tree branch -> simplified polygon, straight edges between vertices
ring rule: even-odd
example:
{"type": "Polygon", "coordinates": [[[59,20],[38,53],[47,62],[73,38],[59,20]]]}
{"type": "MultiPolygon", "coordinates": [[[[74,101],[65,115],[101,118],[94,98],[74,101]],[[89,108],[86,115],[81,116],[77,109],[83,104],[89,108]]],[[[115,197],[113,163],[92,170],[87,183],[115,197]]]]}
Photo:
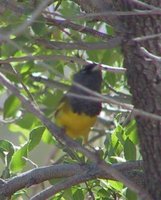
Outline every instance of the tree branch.
{"type": "Polygon", "coordinates": [[[41,167],[28,171],[10,179],[5,182],[4,183],[0,188],[0,194],[4,196],[9,196],[16,192],[17,191],[23,188],[32,186],[33,185],[44,182],[44,181],[49,180],[53,178],[57,178],[68,177],[72,176],[78,173],[78,174],[83,172],[83,171],[87,169],[87,167],[81,166],[77,164],[71,165],[73,164],[59,164],[57,165],[56,165],[41,167]]]}
{"type": "Polygon", "coordinates": [[[44,190],[43,190],[31,198],[31,200],[44,200],[50,198],[52,196],[53,196],[60,191],[65,189],[70,188],[73,186],[78,184],[89,180],[90,176],[87,172],[84,172],[84,173],[70,177],[63,181],[47,188],[44,190]]]}
{"type": "Polygon", "coordinates": [[[137,6],[139,6],[139,8],[149,9],[152,10],[156,10],[161,11],[161,9],[159,8],[144,2],[137,0],[125,0],[128,2],[132,3],[137,6]]]}
{"type": "Polygon", "coordinates": [[[153,60],[157,62],[161,62],[161,57],[153,54],[148,51],[148,50],[143,47],[141,47],[140,50],[143,56],[149,57],[147,58],[153,60]]]}
{"type": "MultiPolygon", "coordinates": [[[[88,170],[84,171],[82,174],[77,174],[73,176],[68,178],[64,181],[58,183],[53,186],[51,186],[42,191],[30,199],[33,200],[43,200],[48,198],[65,189],[70,188],[71,188],[71,186],[77,185],[77,184],[85,182],[89,180],[91,180],[99,177],[99,178],[103,178],[105,177],[100,177],[99,173],[99,170],[97,175],[97,168],[94,168],[97,166],[91,166],[88,170]]],[[[102,172],[103,174],[105,173],[103,172],[102,172]]]]}
{"type": "Polygon", "coordinates": [[[48,41],[44,39],[40,38],[42,39],[36,39],[36,41],[37,43],[42,45],[49,49],[64,50],[74,50],[72,49],[81,50],[91,50],[104,49],[108,49],[113,48],[119,45],[120,39],[114,38],[110,39],[109,41],[103,42],[76,42],[70,43],[62,42],[52,41],[48,41]]]}
{"type": "MultiPolygon", "coordinates": [[[[76,57],[71,56],[57,55],[27,55],[29,56],[16,57],[12,57],[5,59],[0,59],[0,64],[5,64],[13,62],[23,62],[32,60],[36,61],[35,60],[53,60],[53,61],[57,60],[61,60],[72,63],[76,63],[75,62],[79,64],[84,65],[91,63],[91,61],[89,60],[85,61],[84,59],[76,57]]],[[[125,73],[126,71],[126,69],[121,67],[115,67],[103,64],[100,65],[104,68],[102,69],[113,73],[125,73]]],[[[7,72],[11,72],[5,69],[6,67],[5,65],[5,67],[1,66],[0,68],[1,72],[2,70],[6,73],[7,72]]]]}
{"type": "Polygon", "coordinates": [[[127,16],[131,17],[136,16],[140,16],[155,15],[161,15],[161,10],[157,9],[153,9],[155,10],[145,10],[129,11],[111,11],[101,12],[89,13],[76,16],[75,15],[75,19],[94,19],[98,17],[100,18],[101,17],[116,16],[127,16]]]}
{"type": "MultiPolygon", "coordinates": [[[[16,192],[17,191],[26,187],[29,187],[33,185],[38,184],[51,179],[56,178],[64,178],[71,177],[75,176],[79,174],[81,175],[85,173],[91,175],[86,179],[82,179],[79,181],[83,182],[86,180],[91,180],[95,178],[103,178],[115,180],[110,174],[103,173],[105,172],[101,170],[100,170],[97,164],[68,164],[62,163],[64,164],[55,164],[51,166],[47,166],[41,167],[34,169],[28,171],[4,181],[0,188],[0,198],[3,196],[9,196],[16,192]]],[[[134,162],[129,162],[117,164],[114,164],[113,167],[120,171],[128,177],[128,178],[133,180],[134,174],[136,175],[135,171],[141,172],[142,168],[142,163],[141,161],[138,161],[134,162]]],[[[144,180],[142,176],[141,177],[139,172],[139,177],[141,178],[137,180],[137,183],[139,183],[143,185],[144,180]]]]}
{"type": "MultiPolygon", "coordinates": [[[[86,26],[84,26],[74,23],[69,20],[62,20],[51,18],[46,17],[46,19],[49,23],[51,26],[51,24],[55,26],[57,26],[63,28],[68,28],[68,29],[70,28],[76,31],[83,33],[92,35],[98,38],[104,39],[107,40],[112,39],[112,37],[106,34],[95,30],[86,26]]],[[[118,41],[119,43],[119,40],[118,41]]]]}

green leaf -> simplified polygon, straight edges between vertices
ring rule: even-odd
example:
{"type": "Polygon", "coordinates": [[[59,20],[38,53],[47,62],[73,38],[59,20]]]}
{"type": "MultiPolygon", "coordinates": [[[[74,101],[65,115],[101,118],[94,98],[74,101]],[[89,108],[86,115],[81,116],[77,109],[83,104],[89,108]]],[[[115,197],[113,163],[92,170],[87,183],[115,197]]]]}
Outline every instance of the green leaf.
{"type": "Polygon", "coordinates": [[[2,45],[1,48],[1,52],[2,56],[7,57],[12,56],[10,55],[14,55],[14,54],[17,50],[15,47],[15,46],[8,44],[10,43],[5,43],[5,45],[2,45]]]}
{"type": "Polygon", "coordinates": [[[104,76],[104,80],[106,84],[109,84],[114,87],[116,84],[116,74],[108,72],[106,72],[106,74],[104,76]]]}
{"type": "Polygon", "coordinates": [[[119,124],[118,124],[115,130],[116,135],[118,138],[121,144],[124,145],[124,128],[119,124]]]}
{"type": "Polygon", "coordinates": [[[101,51],[98,50],[94,50],[92,51],[88,51],[86,52],[89,58],[89,60],[92,60],[94,62],[100,62],[99,56],[99,52],[101,51]]]}
{"type": "Polygon", "coordinates": [[[81,200],[84,200],[84,195],[82,191],[82,189],[78,189],[74,192],[73,196],[73,200],[79,200],[77,199],[81,200]]]}
{"type": "Polygon", "coordinates": [[[8,127],[10,132],[19,133],[23,134],[23,135],[27,136],[29,132],[29,130],[22,128],[18,125],[14,123],[12,125],[11,123],[8,127]]]}
{"type": "Polygon", "coordinates": [[[99,196],[99,198],[103,198],[106,197],[106,199],[109,195],[110,197],[110,190],[106,189],[106,190],[102,188],[97,192],[97,196],[99,196]]]}
{"type": "Polygon", "coordinates": [[[40,20],[35,22],[34,22],[31,27],[32,27],[32,29],[36,35],[43,36],[46,32],[47,27],[45,25],[45,21],[43,17],[40,17],[36,20],[40,20]]]}
{"type": "MultiPolygon", "coordinates": [[[[3,152],[4,153],[5,151],[5,157],[7,157],[7,164],[6,162],[7,166],[8,166],[11,160],[12,156],[14,153],[14,145],[10,142],[6,140],[0,140],[0,149],[1,153],[3,152]],[[7,151],[7,155],[6,153],[7,151]]],[[[4,154],[0,154],[2,155],[4,154]]]]}
{"type": "Polygon", "coordinates": [[[126,160],[136,160],[136,150],[135,146],[132,141],[128,138],[127,138],[124,145],[124,153],[126,160]]]}
{"type": "Polygon", "coordinates": [[[102,52],[102,56],[103,55],[101,62],[102,60],[102,63],[107,63],[111,66],[118,66],[122,65],[123,59],[123,57],[119,48],[114,48],[116,49],[105,49],[107,50],[103,52],[105,53],[102,52]]]}
{"type": "Polygon", "coordinates": [[[10,95],[5,102],[4,107],[4,118],[15,117],[18,110],[21,104],[20,100],[15,96],[14,95],[10,95]]]}
{"type": "Polygon", "coordinates": [[[135,144],[138,144],[138,139],[137,130],[136,121],[134,120],[132,120],[127,126],[125,129],[125,135],[127,135],[131,141],[135,144]]]}
{"type": "Polygon", "coordinates": [[[42,103],[48,107],[50,107],[53,109],[49,109],[53,112],[54,106],[58,105],[58,101],[59,103],[61,96],[62,98],[62,91],[57,90],[57,91],[54,92],[54,94],[49,93],[45,94],[41,97],[42,99],[42,103]]]}
{"type": "Polygon", "coordinates": [[[26,164],[26,160],[23,158],[27,157],[27,153],[28,143],[25,144],[13,154],[12,159],[10,164],[10,168],[14,173],[22,170],[26,164]]]}
{"type": "Polygon", "coordinates": [[[49,129],[45,129],[44,133],[42,137],[42,141],[45,143],[50,144],[55,144],[56,142],[54,138],[48,130],[49,129]]]}
{"type": "Polygon", "coordinates": [[[122,140],[123,140],[121,134],[123,131],[122,127],[121,126],[117,126],[114,131],[111,135],[110,142],[111,144],[108,152],[106,153],[110,156],[113,155],[111,156],[115,155],[119,156],[122,151],[123,151],[123,147],[122,142],[121,144],[122,140]],[[121,140],[121,142],[119,141],[121,140]]]}
{"type": "Polygon", "coordinates": [[[65,190],[63,194],[63,196],[65,199],[66,200],[73,200],[72,194],[72,190],[73,189],[69,188],[65,190]]]}
{"type": "Polygon", "coordinates": [[[116,190],[121,192],[121,191],[123,188],[123,184],[122,183],[117,181],[109,180],[108,182],[112,188],[114,188],[116,190]]]}
{"type": "Polygon", "coordinates": [[[38,124],[38,120],[33,114],[29,113],[25,113],[25,115],[23,115],[23,118],[16,122],[16,124],[25,129],[30,130],[34,127],[35,124],[38,124]]]}
{"type": "Polygon", "coordinates": [[[24,199],[26,199],[22,197],[25,196],[26,198],[26,193],[27,193],[25,189],[18,191],[13,194],[12,196],[12,200],[24,199]]]}
{"type": "Polygon", "coordinates": [[[41,139],[42,136],[45,130],[45,127],[40,127],[33,129],[30,133],[28,145],[28,151],[30,151],[36,146],[40,143],[41,139]]]}
{"type": "Polygon", "coordinates": [[[3,150],[0,148],[0,157],[3,162],[4,164],[5,162],[5,158],[6,156],[3,150]]]}

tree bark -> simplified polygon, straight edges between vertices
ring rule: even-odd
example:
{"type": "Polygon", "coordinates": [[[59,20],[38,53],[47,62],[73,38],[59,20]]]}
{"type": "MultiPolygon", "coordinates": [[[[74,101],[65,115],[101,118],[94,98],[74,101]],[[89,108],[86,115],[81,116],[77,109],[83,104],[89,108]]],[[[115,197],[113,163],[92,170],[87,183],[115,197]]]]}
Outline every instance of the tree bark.
{"type": "MultiPolygon", "coordinates": [[[[115,27],[118,36],[122,35],[122,48],[124,56],[124,65],[127,69],[127,73],[128,81],[133,98],[134,107],[150,113],[154,113],[161,116],[161,68],[160,63],[153,59],[142,53],[141,48],[142,46],[151,53],[160,56],[161,54],[161,42],[160,37],[156,37],[142,40],[136,40],[135,38],[161,33],[161,14],[149,14],[143,15],[131,15],[116,17],[111,19],[109,16],[101,19],[115,27]]],[[[140,142],[141,152],[143,157],[146,180],[146,186],[152,199],[159,200],[161,199],[161,186],[160,188],[161,180],[161,122],[153,119],[148,119],[142,116],[136,116],[138,131],[140,142]]],[[[91,1],[75,0],[81,7],[81,8],[87,12],[103,12],[111,9],[117,11],[126,11],[147,10],[150,6],[141,5],[142,1],[139,2],[130,0],[117,0],[113,1],[103,0],[91,1]]],[[[161,0],[146,0],[144,2],[157,8],[161,7],[161,0]]]]}
{"type": "MultiPolygon", "coordinates": [[[[144,16],[131,16],[121,17],[120,24],[121,22],[124,29],[124,42],[122,46],[124,57],[124,65],[127,69],[127,73],[128,81],[133,98],[133,103],[136,108],[146,111],[150,113],[154,113],[161,116],[161,68],[160,63],[153,60],[146,56],[141,52],[141,47],[143,47],[150,52],[156,55],[159,55],[161,51],[161,42],[159,37],[151,39],[134,41],[134,38],[144,36],[157,34],[161,32],[161,16],[157,15],[148,15],[144,16]]],[[[137,116],[136,119],[138,128],[138,132],[140,141],[141,151],[143,157],[145,174],[147,186],[151,199],[160,200],[161,196],[161,186],[160,188],[161,179],[161,122],[155,120],[137,116]]],[[[139,7],[133,5],[130,2],[122,0],[120,5],[118,6],[126,10],[130,10],[139,9],[139,7]]],[[[157,7],[161,7],[161,2],[157,1],[148,1],[146,2],[157,7]]]]}

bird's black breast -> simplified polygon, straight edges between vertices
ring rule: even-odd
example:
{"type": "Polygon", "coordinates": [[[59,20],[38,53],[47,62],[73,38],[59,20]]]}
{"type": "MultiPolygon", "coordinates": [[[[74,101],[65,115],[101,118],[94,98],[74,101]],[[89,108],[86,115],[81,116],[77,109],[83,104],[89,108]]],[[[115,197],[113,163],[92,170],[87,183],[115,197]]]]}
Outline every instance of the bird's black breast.
{"type": "Polygon", "coordinates": [[[98,115],[100,113],[101,109],[101,102],[95,101],[93,95],[87,92],[81,91],[81,90],[77,88],[77,91],[70,90],[67,94],[67,98],[70,105],[73,111],[73,112],[78,113],[84,113],[90,116],[98,115]],[[72,96],[75,94],[79,96],[76,97],[72,96]],[[83,97],[85,97],[88,99],[83,99],[83,97]],[[69,95],[72,94],[71,96],[69,95]],[[82,99],[81,97],[82,95],[82,99]],[[89,100],[88,98],[89,96],[89,100]],[[93,96],[93,100],[92,98],[93,96]]]}
{"type": "Polygon", "coordinates": [[[77,99],[72,99],[72,101],[70,103],[72,108],[75,113],[84,113],[90,116],[94,116],[99,114],[101,110],[101,104],[100,102],[96,102],[92,101],[94,102],[84,99],[79,100],[77,99]]]}

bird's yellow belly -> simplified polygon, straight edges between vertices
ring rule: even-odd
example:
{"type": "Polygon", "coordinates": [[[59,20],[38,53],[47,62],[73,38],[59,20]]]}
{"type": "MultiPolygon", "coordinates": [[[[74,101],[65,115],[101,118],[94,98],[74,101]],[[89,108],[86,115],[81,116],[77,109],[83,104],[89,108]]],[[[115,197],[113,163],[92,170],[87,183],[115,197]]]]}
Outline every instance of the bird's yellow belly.
{"type": "Polygon", "coordinates": [[[90,128],[95,124],[96,120],[96,116],[91,117],[83,113],[80,114],[74,113],[70,110],[66,110],[64,111],[63,109],[57,113],[56,118],[56,124],[61,127],[65,128],[65,131],[67,135],[73,138],[83,137],[85,141],[86,140],[88,139],[88,135],[90,131],[90,128]]]}

